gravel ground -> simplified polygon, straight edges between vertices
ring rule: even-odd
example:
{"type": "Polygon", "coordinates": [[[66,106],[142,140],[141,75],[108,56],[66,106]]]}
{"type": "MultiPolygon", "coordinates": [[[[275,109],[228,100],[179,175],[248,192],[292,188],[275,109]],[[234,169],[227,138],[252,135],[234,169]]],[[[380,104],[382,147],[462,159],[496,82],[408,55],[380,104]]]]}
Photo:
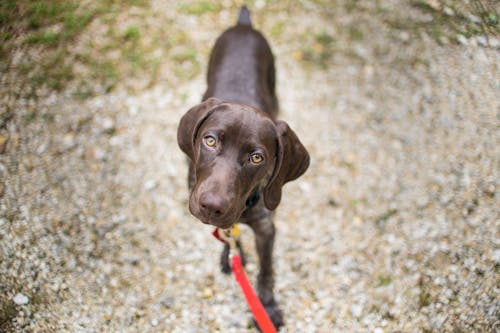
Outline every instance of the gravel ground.
{"type": "MultiPolygon", "coordinates": [[[[342,6],[323,7],[312,2],[278,5],[255,2],[254,24],[266,34],[279,27],[279,37],[269,37],[277,60],[281,118],[287,120],[311,153],[311,169],[299,180],[287,185],[276,218],[278,232],[275,255],[277,296],[286,317],[284,332],[491,332],[500,331],[499,263],[499,178],[500,56],[497,39],[473,38],[441,45],[422,31],[409,31],[386,24],[386,17],[429,21],[428,14],[399,1],[364,2],[354,13],[342,6]],[[313,33],[335,36],[334,46],[326,52],[330,42],[314,43],[313,33]],[[303,48],[309,44],[318,57],[303,48]]],[[[168,72],[158,84],[134,94],[118,87],[114,92],[81,101],[67,92],[44,94],[36,98],[18,98],[24,88],[10,82],[2,82],[2,104],[16,111],[0,128],[7,142],[0,146],[0,331],[9,332],[254,332],[246,305],[233,278],[219,273],[218,259],[221,246],[210,234],[211,229],[192,218],[187,210],[186,162],[176,143],[176,128],[181,115],[201,99],[205,86],[203,73],[186,83],[169,79],[168,72]]],[[[235,21],[235,8],[221,10],[217,16],[194,17],[170,12],[168,2],[151,2],[158,21],[174,17],[194,42],[206,45],[206,56],[217,35],[235,21]]],[[[247,273],[253,280],[258,268],[251,231],[243,227],[243,241],[248,253],[247,273]]]]}

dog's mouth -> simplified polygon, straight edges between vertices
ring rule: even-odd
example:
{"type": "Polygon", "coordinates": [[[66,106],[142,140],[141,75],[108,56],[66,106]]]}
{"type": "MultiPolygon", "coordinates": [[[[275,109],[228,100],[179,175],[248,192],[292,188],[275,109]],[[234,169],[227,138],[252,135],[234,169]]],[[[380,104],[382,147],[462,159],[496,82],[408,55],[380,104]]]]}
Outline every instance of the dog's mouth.
{"type": "Polygon", "coordinates": [[[236,223],[241,215],[241,213],[235,214],[236,211],[239,211],[235,208],[231,209],[229,212],[223,215],[218,215],[207,213],[202,212],[201,206],[197,202],[190,201],[189,208],[192,215],[205,224],[212,225],[218,228],[225,229],[229,228],[236,223]]]}
{"type": "Polygon", "coordinates": [[[224,220],[216,218],[201,216],[201,214],[195,214],[193,213],[194,216],[203,223],[206,224],[214,226],[221,229],[227,229],[233,226],[236,222],[237,221],[232,219],[230,220],[224,220]]]}

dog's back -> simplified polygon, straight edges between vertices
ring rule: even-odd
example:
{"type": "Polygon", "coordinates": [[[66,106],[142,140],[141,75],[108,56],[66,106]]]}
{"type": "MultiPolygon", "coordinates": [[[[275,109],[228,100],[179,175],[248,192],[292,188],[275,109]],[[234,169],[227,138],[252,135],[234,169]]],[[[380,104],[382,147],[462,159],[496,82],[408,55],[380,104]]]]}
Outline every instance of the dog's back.
{"type": "Polygon", "coordinates": [[[209,64],[207,79],[208,87],[203,99],[211,97],[216,97],[222,100],[247,104],[268,113],[274,118],[278,110],[278,105],[275,93],[275,72],[273,55],[267,41],[259,32],[252,28],[249,10],[242,6],[237,25],[224,32],[217,40],[211,54],[209,64]]]}

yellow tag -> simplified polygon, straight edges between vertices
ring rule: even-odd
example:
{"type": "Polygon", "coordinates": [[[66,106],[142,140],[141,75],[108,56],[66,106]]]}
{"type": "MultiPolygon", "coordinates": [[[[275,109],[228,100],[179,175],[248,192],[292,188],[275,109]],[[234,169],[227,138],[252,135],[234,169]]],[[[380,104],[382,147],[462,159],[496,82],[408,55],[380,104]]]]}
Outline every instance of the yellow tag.
{"type": "Polygon", "coordinates": [[[231,236],[235,237],[239,237],[241,233],[241,232],[240,228],[238,224],[234,224],[231,230],[231,236]]]}

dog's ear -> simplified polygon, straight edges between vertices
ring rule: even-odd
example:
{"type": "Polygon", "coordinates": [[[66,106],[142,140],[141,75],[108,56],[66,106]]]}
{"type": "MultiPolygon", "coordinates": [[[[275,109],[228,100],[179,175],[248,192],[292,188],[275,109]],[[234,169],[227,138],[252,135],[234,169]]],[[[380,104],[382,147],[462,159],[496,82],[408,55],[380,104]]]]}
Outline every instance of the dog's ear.
{"type": "Polygon", "coordinates": [[[283,121],[277,121],[276,125],[278,145],[278,152],[276,158],[276,162],[274,170],[268,183],[264,189],[264,201],[265,205],[268,209],[273,210],[277,207],[281,199],[281,191],[282,187],[285,183],[296,179],[300,176],[307,170],[310,161],[309,154],[296,135],[289,127],[287,123],[283,121]]]}
{"type": "Polygon", "coordinates": [[[223,102],[216,98],[212,97],[193,107],[181,118],[177,133],[177,138],[178,144],[182,151],[193,160],[194,158],[194,142],[199,128],[208,115],[210,110],[223,102]]]}

